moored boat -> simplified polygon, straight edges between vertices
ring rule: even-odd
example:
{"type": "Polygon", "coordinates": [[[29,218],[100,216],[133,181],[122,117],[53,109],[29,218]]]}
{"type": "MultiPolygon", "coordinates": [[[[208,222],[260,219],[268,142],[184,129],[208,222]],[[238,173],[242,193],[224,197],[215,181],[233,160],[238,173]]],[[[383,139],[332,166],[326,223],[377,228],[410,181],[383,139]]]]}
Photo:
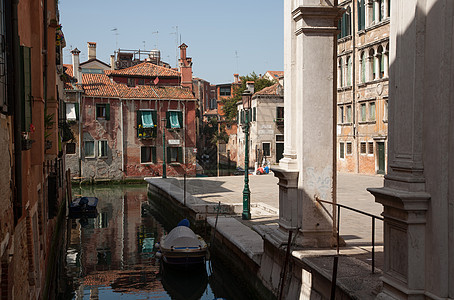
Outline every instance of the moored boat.
{"type": "Polygon", "coordinates": [[[69,215],[73,217],[86,216],[96,216],[97,212],[98,197],[80,197],[75,199],[69,204],[69,215]]]}
{"type": "Polygon", "coordinates": [[[162,261],[166,264],[177,266],[186,266],[186,267],[199,265],[204,263],[207,255],[208,246],[201,236],[194,233],[188,226],[189,222],[183,220],[180,224],[169,232],[166,236],[162,237],[160,242],[156,244],[159,249],[162,261]]]}

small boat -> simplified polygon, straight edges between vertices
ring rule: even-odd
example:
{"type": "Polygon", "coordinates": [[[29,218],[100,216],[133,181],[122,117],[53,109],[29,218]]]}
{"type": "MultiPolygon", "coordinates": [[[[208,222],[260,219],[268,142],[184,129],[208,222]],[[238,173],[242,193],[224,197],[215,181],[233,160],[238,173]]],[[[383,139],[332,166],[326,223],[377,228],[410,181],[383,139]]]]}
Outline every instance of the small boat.
{"type": "Polygon", "coordinates": [[[189,220],[184,219],[173,229],[165,236],[162,237],[160,242],[156,245],[159,250],[157,256],[162,257],[162,261],[166,264],[176,266],[182,266],[187,267],[200,265],[205,263],[205,258],[206,260],[208,246],[201,236],[194,233],[189,227],[189,220]]]}
{"type": "Polygon", "coordinates": [[[83,216],[96,216],[97,214],[97,210],[98,198],[94,197],[81,197],[75,199],[70,203],[69,208],[69,215],[74,217],[83,216]]]}

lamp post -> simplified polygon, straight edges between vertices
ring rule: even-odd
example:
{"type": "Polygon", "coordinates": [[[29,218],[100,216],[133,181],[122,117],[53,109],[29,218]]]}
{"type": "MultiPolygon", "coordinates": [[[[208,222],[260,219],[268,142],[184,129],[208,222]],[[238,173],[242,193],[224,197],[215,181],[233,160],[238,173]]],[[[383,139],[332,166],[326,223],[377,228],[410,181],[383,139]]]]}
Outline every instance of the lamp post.
{"type": "Polygon", "coordinates": [[[244,180],[243,201],[243,205],[242,220],[251,220],[250,205],[250,191],[248,182],[249,182],[248,176],[249,162],[249,111],[251,106],[251,102],[252,94],[249,90],[245,90],[242,95],[242,100],[243,108],[245,112],[245,122],[244,126],[245,138],[245,176],[244,180]]]}
{"type": "Polygon", "coordinates": [[[163,138],[163,165],[162,178],[166,178],[166,153],[165,136],[166,120],[164,117],[161,121],[164,123],[162,128],[163,138]]]}

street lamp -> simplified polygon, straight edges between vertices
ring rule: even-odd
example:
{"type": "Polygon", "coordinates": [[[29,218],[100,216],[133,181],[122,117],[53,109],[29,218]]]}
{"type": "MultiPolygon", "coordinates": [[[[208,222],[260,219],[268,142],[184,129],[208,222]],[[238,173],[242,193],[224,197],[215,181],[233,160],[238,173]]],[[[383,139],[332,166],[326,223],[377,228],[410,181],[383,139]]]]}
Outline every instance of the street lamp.
{"type": "Polygon", "coordinates": [[[245,138],[245,176],[244,180],[243,201],[243,207],[242,220],[251,220],[250,205],[250,191],[248,183],[249,181],[248,177],[249,163],[249,112],[251,105],[252,94],[249,90],[245,90],[242,95],[242,100],[243,108],[245,112],[245,122],[244,126],[245,138]]]}
{"type": "Polygon", "coordinates": [[[166,154],[165,137],[166,119],[167,118],[163,118],[161,121],[163,122],[162,132],[163,136],[163,165],[162,178],[166,178],[166,154]]]}

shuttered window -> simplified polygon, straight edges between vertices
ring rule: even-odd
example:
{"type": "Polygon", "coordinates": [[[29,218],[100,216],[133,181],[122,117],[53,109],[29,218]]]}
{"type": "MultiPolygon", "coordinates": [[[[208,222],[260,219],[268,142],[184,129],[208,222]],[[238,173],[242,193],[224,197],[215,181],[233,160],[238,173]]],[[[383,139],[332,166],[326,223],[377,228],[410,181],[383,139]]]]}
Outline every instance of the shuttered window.
{"type": "Polygon", "coordinates": [[[96,119],[99,120],[110,120],[110,104],[96,104],[96,119]]]}
{"type": "Polygon", "coordinates": [[[344,143],[341,142],[339,145],[339,156],[341,159],[345,158],[344,149],[344,143]]]}
{"type": "Polygon", "coordinates": [[[183,115],[181,111],[167,111],[166,113],[166,117],[167,121],[166,124],[166,128],[173,129],[178,129],[183,128],[183,115]]]}
{"type": "Polygon", "coordinates": [[[152,138],[156,137],[157,125],[157,112],[154,110],[138,110],[137,113],[137,137],[141,139],[152,138]]]}
{"type": "Polygon", "coordinates": [[[167,162],[170,163],[183,163],[183,148],[181,147],[168,147],[167,150],[167,162]]]}
{"type": "Polygon", "coordinates": [[[156,147],[152,146],[142,146],[141,149],[141,163],[155,163],[157,162],[156,153],[156,147]]]}

